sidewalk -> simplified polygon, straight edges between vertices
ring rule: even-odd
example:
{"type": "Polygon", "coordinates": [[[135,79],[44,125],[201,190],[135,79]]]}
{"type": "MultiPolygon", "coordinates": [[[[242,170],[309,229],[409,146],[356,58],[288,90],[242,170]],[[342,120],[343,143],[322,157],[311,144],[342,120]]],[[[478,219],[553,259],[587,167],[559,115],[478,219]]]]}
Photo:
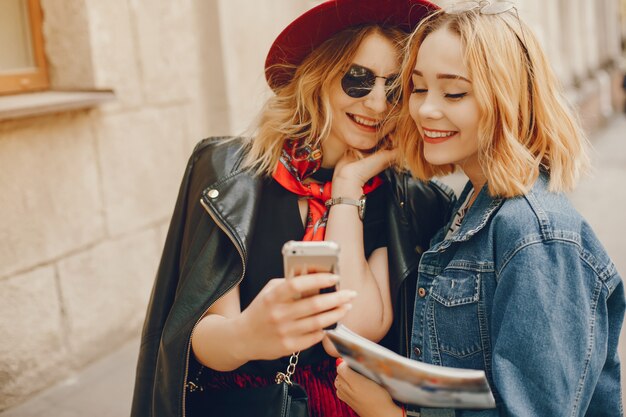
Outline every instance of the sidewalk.
{"type": "Polygon", "coordinates": [[[92,364],[74,376],[47,390],[35,396],[23,404],[0,413],[2,417],[129,417],[134,381],[135,368],[139,346],[139,339],[133,339],[108,356],[92,364]]]}
{"type": "MultiPolygon", "coordinates": [[[[134,380],[135,366],[139,343],[139,339],[134,339],[115,352],[88,367],[72,378],[39,394],[22,405],[0,413],[0,417],[124,417],[129,416],[134,380]]],[[[593,159],[594,175],[582,182],[571,198],[577,208],[588,220],[609,252],[622,276],[626,278],[626,252],[621,245],[621,240],[626,231],[626,217],[621,213],[626,204],[626,144],[625,136],[626,128],[626,116],[617,114],[603,130],[597,132],[590,140],[595,149],[593,159]]],[[[626,365],[626,339],[623,338],[621,349],[622,362],[626,365]]],[[[622,369],[624,376],[626,369],[622,369]]]]}
{"type": "MultiPolygon", "coordinates": [[[[626,203],[626,115],[618,112],[605,128],[595,133],[590,139],[593,148],[592,157],[592,173],[584,179],[570,197],[575,206],[591,225],[612,258],[622,278],[626,279],[626,252],[623,245],[623,238],[626,231],[626,216],[622,213],[626,203]]],[[[622,349],[624,361],[626,364],[626,346],[622,349]]]]}

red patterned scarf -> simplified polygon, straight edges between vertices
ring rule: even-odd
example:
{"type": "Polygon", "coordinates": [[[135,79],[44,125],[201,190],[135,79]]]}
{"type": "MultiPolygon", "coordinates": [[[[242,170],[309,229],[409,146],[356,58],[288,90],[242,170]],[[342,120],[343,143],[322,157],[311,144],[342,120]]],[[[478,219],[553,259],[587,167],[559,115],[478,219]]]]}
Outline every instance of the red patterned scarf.
{"type": "MultiPolygon", "coordinates": [[[[305,226],[305,233],[303,240],[310,240],[319,241],[324,240],[328,210],[324,204],[331,196],[331,182],[329,181],[323,184],[312,182],[305,183],[303,182],[320,168],[322,159],[321,149],[314,149],[309,145],[297,140],[285,140],[279,162],[273,175],[274,179],[286,189],[297,195],[307,197],[308,207],[308,213],[305,226]]],[[[382,179],[378,175],[365,184],[362,192],[366,194],[378,188],[382,183],[382,179]]]]}

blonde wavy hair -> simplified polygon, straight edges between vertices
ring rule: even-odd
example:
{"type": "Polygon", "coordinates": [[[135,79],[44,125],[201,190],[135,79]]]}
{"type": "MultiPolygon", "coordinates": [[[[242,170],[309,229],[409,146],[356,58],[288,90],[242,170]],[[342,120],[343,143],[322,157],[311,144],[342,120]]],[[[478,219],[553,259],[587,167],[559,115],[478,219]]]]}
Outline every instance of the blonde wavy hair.
{"type": "Polygon", "coordinates": [[[496,15],[484,15],[475,10],[458,14],[448,14],[442,9],[423,20],[407,41],[401,76],[403,95],[403,104],[395,137],[406,165],[417,178],[424,179],[448,174],[456,170],[453,165],[431,165],[424,159],[423,140],[409,114],[409,100],[412,88],[411,78],[420,45],[429,34],[442,28],[459,36],[465,52],[464,61],[467,66],[480,112],[478,132],[478,158],[492,196],[511,197],[527,193],[543,169],[549,174],[549,189],[554,192],[573,190],[582,172],[590,165],[587,153],[588,142],[577,118],[564,99],[561,86],[552,71],[545,55],[530,28],[519,19],[516,9],[496,15]]]}
{"type": "MultiPolygon", "coordinates": [[[[246,156],[243,165],[258,175],[271,175],[277,165],[285,139],[302,139],[314,147],[319,147],[329,134],[333,123],[329,92],[333,82],[344,74],[350,65],[361,42],[370,34],[378,34],[388,39],[397,47],[399,60],[407,37],[406,33],[395,27],[385,27],[377,25],[365,25],[348,28],[331,37],[309,54],[299,66],[286,68],[293,74],[290,82],[275,91],[275,95],[268,99],[258,118],[257,126],[246,143],[246,156]]],[[[389,123],[395,123],[395,118],[387,117],[382,131],[388,130],[389,123]]],[[[391,115],[399,113],[392,108],[391,115]]]]}

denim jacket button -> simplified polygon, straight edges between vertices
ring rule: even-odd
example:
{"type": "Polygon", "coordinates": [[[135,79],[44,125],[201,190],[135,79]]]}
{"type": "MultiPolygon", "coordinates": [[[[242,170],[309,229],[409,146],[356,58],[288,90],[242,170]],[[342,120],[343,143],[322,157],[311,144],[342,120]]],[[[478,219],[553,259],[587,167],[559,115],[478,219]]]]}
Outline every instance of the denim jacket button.
{"type": "Polygon", "coordinates": [[[421,356],[422,352],[420,348],[418,347],[414,347],[413,352],[414,350],[414,354],[418,357],[421,356]]]}
{"type": "Polygon", "coordinates": [[[425,288],[421,287],[418,290],[418,294],[420,298],[424,298],[427,294],[427,292],[425,288]]]}

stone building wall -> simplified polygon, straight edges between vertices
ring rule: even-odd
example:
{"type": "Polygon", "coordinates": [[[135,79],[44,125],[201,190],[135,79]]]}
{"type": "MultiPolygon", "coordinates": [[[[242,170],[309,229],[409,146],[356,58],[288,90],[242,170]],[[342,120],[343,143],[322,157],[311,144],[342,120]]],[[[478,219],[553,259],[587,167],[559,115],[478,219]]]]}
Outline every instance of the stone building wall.
{"type": "Polygon", "coordinates": [[[113,88],[117,100],[95,109],[0,121],[0,347],[0,410],[11,407],[138,335],[181,176],[193,145],[203,137],[240,131],[255,113],[255,97],[266,93],[262,83],[264,54],[275,35],[293,16],[310,6],[307,1],[281,0],[254,2],[247,0],[42,0],[45,44],[53,89],[113,88]]]}
{"type": "MultiPolygon", "coordinates": [[[[54,89],[113,88],[117,101],[95,109],[0,121],[0,336],[0,411],[69,375],[138,334],[179,183],[188,156],[195,143],[204,136],[242,133],[253,119],[268,93],[263,76],[263,60],[273,38],[293,17],[320,1],[306,0],[43,0],[45,45],[54,89]]],[[[614,20],[619,0],[520,0],[520,11],[540,34],[560,77],[580,106],[588,105],[589,126],[595,126],[609,113],[614,77],[610,63],[619,52],[619,23],[614,20]]]]}

